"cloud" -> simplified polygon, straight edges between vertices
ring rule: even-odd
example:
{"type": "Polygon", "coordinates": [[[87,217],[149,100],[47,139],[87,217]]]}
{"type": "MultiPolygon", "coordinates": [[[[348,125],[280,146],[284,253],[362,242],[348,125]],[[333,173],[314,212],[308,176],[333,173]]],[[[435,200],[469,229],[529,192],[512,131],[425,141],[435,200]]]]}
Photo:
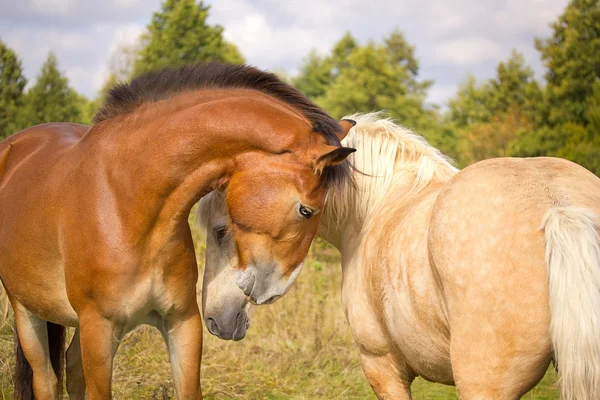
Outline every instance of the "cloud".
{"type": "Polygon", "coordinates": [[[242,16],[226,30],[226,38],[237,45],[247,58],[248,62],[264,68],[283,68],[290,70],[297,66],[303,57],[307,55],[311,49],[315,48],[323,53],[328,51],[331,43],[338,38],[334,33],[328,33],[306,30],[298,26],[284,27],[279,27],[269,24],[266,15],[256,12],[242,16]],[[329,40],[323,41],[325,35],[329,40]]]}
{"type": "Polygon", "coordinates": [[[485,38],[471,37],[444,41],[435,46],[435,52],[438,56],[438,62],[444,62],[462,65],[471,65],[491,61],[496,61],[499,54],[505,53],[505,48],[501,45],[485,38]]]}
{"type": "MultiPolygon", "coordinates": [[[[273,0],[215,0],[208,2],[211,6],[209,22],[224,26],[226,38],[236,44],[249,62],[262,68],[283,69],[293,75],[311,49],[326,53],[343,34],[349,31],[362,43],[371,40],[379,41],[397,27],[404,32],[408,41],[415,46],[421,67],[420,74],[423,79],[432,79],[436,82],[429,92],[429,101],[442,102],[452,95],[457,84],[471,72],[481,79],[492,76],[499,61],[506,59],[514,47],[523,52],[539,78],[544,70],[532,42],[536,36],[547,37],[550,33],[549,25],[562,11],[569,0],[450,0],[442,2],[431,0],[307,0],[300,2],[273,0]]],[[[0,38],[17,51],[23,60],[28,78],[33,80],[50,49],[55,51],[64,70],[75,88],[90,97],[94,96],[106,77],[111,56],[122,45],[134,41],[160,5],[160,0],[19,0],[15,1],[0,1],[0,38]]]]}
{"type": "Polygon", "coordinates": [[[30,0],[0,1],[0,20],[11,21],[16,24],[35,24],[39,26],[60,26],[67,29],[75,26],[84,27],[101,23],[114,24],[121,22],[132,21],[141,16],[150,15],[152,11],[158,8],[161,0],[30,0]]]}

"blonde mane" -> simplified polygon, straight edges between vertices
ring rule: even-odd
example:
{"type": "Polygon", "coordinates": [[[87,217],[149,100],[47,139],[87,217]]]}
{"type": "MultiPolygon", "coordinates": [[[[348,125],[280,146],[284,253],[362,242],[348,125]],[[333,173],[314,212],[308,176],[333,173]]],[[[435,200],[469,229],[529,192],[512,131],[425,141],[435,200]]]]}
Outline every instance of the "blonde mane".
{"type": "Polygon", "coordinates": [[[358,150],[347,158],[355,169],[354,176],[354,185],[347,184],[338,189],[333,189],[329,192],[326,204],[328,222],[343,222],[352,214],[365,218],[392,189],[402,186],[403,192],[399,195],[406,195],[418,193],[433,182],[446,182],[459,171],[451,160],[430,144],[421,136],[397,124],[391,118],[386,118],[382,112],[374,112],[365,114],[356,114],[345,117],[356,121],[356,125],[342,142],[344,146],[354,147],[358,150]]]}
{"type": "MultiPolygon", "coordinates": [[[[344,117],[358,122],[341,143],[345,146],[353,147],[358,150],[347,158],[354,169],[354,182],[347,183],[338,188],[332,188],[327,195],[326,212],[322,220],[329,228],[334,223],[342,223],[351,215],[365,218],[392,189],[402,187],[403,191],[399,195],[406,196],[420,192],[432,182],[446,182],[459,171],[451,160],[430,144],[421,136],[397,124],[391,118],[386,118],[382,112],[375,112],[364,114],[356,114],[344,117]]],[[[202,227],[206,227],[208,217],[213,212],[226,212],[224,192],[214,191],[202,198],[199,204],[197,219],[202,227]]]]}

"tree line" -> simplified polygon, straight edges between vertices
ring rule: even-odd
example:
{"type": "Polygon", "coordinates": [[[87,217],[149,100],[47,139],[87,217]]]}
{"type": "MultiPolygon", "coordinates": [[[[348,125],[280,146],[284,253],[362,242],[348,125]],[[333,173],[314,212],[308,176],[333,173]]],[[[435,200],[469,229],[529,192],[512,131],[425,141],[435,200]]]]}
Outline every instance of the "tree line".
{"type": "MultiPolygon", "coordinates": [[[[286,79],[336,118],[359,111],[386,110],[389,116],[426,137],[430,142],[455,159],[461,167],[482,159],[501,156],[556,156],[574,160],[600,176],[600,0],[572,0],[557,20],[551,23],[552,33],[549,38],[536,38],[535,43],[546,71],[542,81],[538,81],[520,53],[514,50],[507,60],[499,61],[494,78],[482,82],[468,75],[446,107],[426,104],[426,95],[434,81],[420,79],[415,49],[399,30],[394,30],[380,42],[371,41],[361,44],[348,32],[324,55],[312,51],[306,57],[297,76],[286,79]]],[[[134,46],[121,48],[111,59],[109,78],[95,99],[89,100],[70,87],[66,78],[60,71],[55,55],[51,52],[29,89],[19,56],[0,40],[0,140],[30,125],[55,121],[65,121],[89,124],[108,89],[118,81],[127,81],[139,74],[158,68],[212,60],[243,64],[244,57],[236,46],[224,39],[222,26],[208,24],[209,6],[198,0],[165,0],[149,22],[144,33],[134,46]]]]}

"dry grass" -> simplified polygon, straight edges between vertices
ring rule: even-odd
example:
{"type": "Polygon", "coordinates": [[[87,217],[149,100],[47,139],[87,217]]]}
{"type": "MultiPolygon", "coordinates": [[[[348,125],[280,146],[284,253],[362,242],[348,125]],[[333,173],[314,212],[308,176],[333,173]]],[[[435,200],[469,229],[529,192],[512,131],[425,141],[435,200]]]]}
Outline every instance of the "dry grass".
{"type": "MultiPolygon", "coordinates": [[[[354,345],[342,310],[340,298],[341,276],[337,251],[318,240],[313,246],[305,270],[287,296],[273,305],[255,309],[247,338],[240,342],[226,342],[211,336],[205,329],[202,375],[203,391],[207,399],[375,399],[360,367],[358,351],[354,345]]],[[[166,347],[160,335],[153,328],[143,327],[129,334],[122,343],[115,361],[113,391],[115,399],[157,399],[174,398],[166,347]]],[[[12,316],[6,316],[0,323],[0,392],[4,399],[12,399],[13,344],[12,316]]],[[[413,399],[456,399],[455,388],[417,380],[413,385],[413,399]]],[[[532,399],[559,399],[554,389],[555,375],[551,370],[544,380],[525,398],[532,399]]],[[[202,263],[204,249],[199,234],[195,232],[199,259],[202,263]]],[[[0,313],[6,303],[3,295],[0,301],[0,313]]]]}

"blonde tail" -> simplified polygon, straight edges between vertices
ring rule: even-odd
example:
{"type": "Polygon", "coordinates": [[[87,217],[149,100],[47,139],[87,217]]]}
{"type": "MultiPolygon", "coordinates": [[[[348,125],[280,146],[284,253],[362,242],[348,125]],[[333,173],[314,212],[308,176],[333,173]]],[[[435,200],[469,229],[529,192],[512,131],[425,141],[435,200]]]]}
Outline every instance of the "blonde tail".
{"type": "Polygon", "coordinates": [[[598,216],[588,209],[571,207],[558,207],[550,209],[545,215],[541,227],[545,231],[546,245],[546,259],[549,277],[549,293],[551,317],[551,335],[559,377],[562,400],[591,400],[600,398],[600,253],[598,216]]]}

